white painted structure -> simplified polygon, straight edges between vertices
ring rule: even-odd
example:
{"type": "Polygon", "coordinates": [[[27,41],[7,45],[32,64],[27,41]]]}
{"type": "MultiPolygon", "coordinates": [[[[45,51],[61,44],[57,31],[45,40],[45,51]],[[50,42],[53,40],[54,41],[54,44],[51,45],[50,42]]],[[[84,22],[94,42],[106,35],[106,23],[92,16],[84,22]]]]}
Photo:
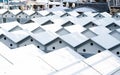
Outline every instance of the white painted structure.
{"type": "Polygon", "coordinates": [[[33,39],[32,43],[36,45],[37,47],[46,52],[50,52],[54,50],[62,48],[66,46],[67,46],[59,37],[58,39],[58,35],[52,32],[45,31],[47,32],[39,32],[41,33],[31,35],[33,39]]]}

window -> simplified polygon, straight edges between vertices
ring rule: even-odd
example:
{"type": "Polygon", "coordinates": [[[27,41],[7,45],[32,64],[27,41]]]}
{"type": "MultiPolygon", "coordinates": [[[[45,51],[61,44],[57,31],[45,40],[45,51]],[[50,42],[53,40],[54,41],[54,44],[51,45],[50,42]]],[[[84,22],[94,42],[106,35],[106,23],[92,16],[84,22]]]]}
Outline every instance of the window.
{"type": "Polygon", "coordinates": [[[4,16],[7,17],[7,15],[4,16]]]}
{"type": "Polygon", "coordinates": [[[116,25],[115,23],[114,27],[118,26],[116,25]]]}
{"type": "Polygon", "coordinates": [[[55,47],[52,48],[55,49],[55,47]]]}
{"type": "Polygon", "coordinates": [[[120,52],[116,52],[117,56],[118,54],[119,56],[120,52]]]}
{"type": "Polygon", "coordinates": [[[26,46],[26,45],[27,44],[23,45],[26,46]]]}
{"type": "Polygon", "coordinates": [[[37,13],[36,13],[37,15],[39,14],[37,13]]]}
{"type": "Polygon", "coordinates": [[[21,17],[20,15],[19,18],[21,17]]]}
{"type": "Polygon", "coordinates": [[[4,40],[6,40],[6,37],[4,37],[4,40]]]}
{"type": "Polygon", "coordinates": [[[90,43],[91,46],[93,46],[93,43],[90,43]]]}
{"type": "Polygon", "coordinates": [[[13,46],[11,43],[10,46],[13,46]]]}
{"type": "Polygon", "coordinates": [[[100,51],[102,50],[98,50],[98,53],[102,52],[100,51]]]}
{"type": "Polygon", "coordinates": [[[96,24],[92,23],[92,27],[93,26],[96,24]]]}
{"type": "Polygon", "coordinates": [[[33,42],[33,39],[29,40],[32,42],[33,42]]]}
{"type": "Polygon", "coordinates": [[[86,52],[86,49],[83,49],[83,52],[86,52]]]}
{"type": "Polygon", "coordinates": [[[63,41],[59,41],[60,45],[62,42],[63,41]]]}
{"type": "Polygon", "coordinates": [[[37,46],[37,48],[40,48],[40,46],[37,46]]]}
{"type": "Polygon", "coordinates": [[[120,17],[118,16],[117,14],[116,18],[120,17]]]}
{"type": "Polygon", "coordinates": [[[32,17],[35,18],[35,16],[32,17]]]}
{"type": "Polygon", "coordinates": [[[27,19],[27,16],[26,17],[27,19]]]}

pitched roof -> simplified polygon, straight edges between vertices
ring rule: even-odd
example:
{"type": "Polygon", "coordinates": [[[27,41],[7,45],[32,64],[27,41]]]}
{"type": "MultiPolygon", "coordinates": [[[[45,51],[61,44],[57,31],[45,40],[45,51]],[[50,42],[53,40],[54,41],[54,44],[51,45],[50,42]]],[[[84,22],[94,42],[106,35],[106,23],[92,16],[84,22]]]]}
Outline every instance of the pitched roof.
{"type": "Polygon", "coordinates": [[[95,37],[91,38],[92,40],[106,49],[107,49],[111,48],[120,43],[120,41],[119,41],[110,35],[108,34],[101,34],[103,35],[99,35],[95,37]],[[104,37],[104,38],[103,39],[103,37],[104,37]]]}
{"type": "Polygon", "coordinates": [[[70,48],[68,47],[64,47],[66,48],[62,48],[54,51],[46,54],[46,55],[41,56],[40,58],[50,65],[57,70],[61,70],[72,65],[73,64],[80,61],[84,59],[84,57],[83,57],[70,48]],[[56,59],[58,60],[55,60],[56,59]]]}
{"type": "Polygon", "coordinates": [[[87,40],[88,40],[88,38],[81,34],[76,32],[76,33],[67,34],[62,36],[60,36],[60,38],[73,47],[75,47],[81,44],[87,40]]]}
{"type": "Polygon", "coordinates": [[[43,45],[45,45],[54,40],[58,37],[58,35],[52,32],[46,31],[44,32],[39,32],[41,33],[31,35],[32,37],[43,45]]]}

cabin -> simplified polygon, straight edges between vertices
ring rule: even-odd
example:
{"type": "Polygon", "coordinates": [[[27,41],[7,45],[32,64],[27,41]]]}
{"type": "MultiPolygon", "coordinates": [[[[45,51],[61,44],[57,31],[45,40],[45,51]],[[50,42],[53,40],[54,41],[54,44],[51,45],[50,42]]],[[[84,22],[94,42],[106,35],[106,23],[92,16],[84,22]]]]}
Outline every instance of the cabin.
{"type": "Polygon", "coordinates": [[[80,54],[86,58],[87,58],[101,52],[105,50],[105,48],[101,46],[96,42],[90,39],[88,40],[87,40],[76,47],[76,51],[80,54]]]}
{"type": "Polygon", "coordinates": [[[32,10],[24,10],[25,13],[30,16],[31,19],[41,17],[43,17],[41,14],[36,11],[32,10]]]}
{"type": "Polygon", "coordinates": [[[46,32],[42,32],[35,34],[31,35],[33,39],[31,42],[39,48],[45,52],[47,52],[47,53],[58,49],[62,48],[66,46],[66,42],[65,44],[64,41],[62,41],[59,37],[58,39],[58,35],[54,33],[49,31],[44,31],[46,32]],[[45,40],[45,38],[46,38],[46,39],[45,40]]]}
{"type": "Polygon", "coordinates": [[[22,30],[17,31],[9,32],[5,31],[5,33],[0,36],[1,40],[0,38],[0,41],[6,45],[10,48],[12,49],[17,48],[23,46],[25,46],[31,44],[30,40],[31,38],[28,33],[22,30]]]}
{"type": "Polygon", "coordinates": [[[1,9],[0,12],[0,23],[3,23],[3,14],[8,10],[4,9],[1,9]]]}
{"type": "Polygon", "coordinates": [[[2,14],[3,19],[3,23],[11,22],[16,21],[16,17],[13,13],[8,10],[2,14]]]}
{"type": "Polygon", "coordinates": [[[30,19],[30,16],[23,11],[19,12],[16,16],[18,22],[22,24],[24,24],[29,21],[30,21],[31,17],[30,19]]]}
{"type": "Polygon", "coordinates": [[[120,43],[120,41],[115,38],[112,36],[108,34],[103,34],[99,35],[95,37],[91,38],[92,40],[104,48],[108,50],[109,49],[115,46],[120,43]],[[103,39],[103,37],[104,37],[104,38],[103,39]]]}

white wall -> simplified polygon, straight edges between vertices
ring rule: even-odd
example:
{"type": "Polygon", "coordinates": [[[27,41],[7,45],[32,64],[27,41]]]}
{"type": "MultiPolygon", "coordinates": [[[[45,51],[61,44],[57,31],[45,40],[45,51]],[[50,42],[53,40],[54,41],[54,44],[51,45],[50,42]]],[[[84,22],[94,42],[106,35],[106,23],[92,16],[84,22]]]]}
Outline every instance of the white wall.
{"type": "Polygon", "coordinates": [[[46,46],[46,50],[49,52],[54,50],[62,48],[68,45],[62,41],[63,40],[57,39],[51,43],[50,44],[46,46]],[[55,49],[53,49],[54,46],[55,49]],[[61,44],[60,42],[61,40],[61,44]]]}
{"type": "Polygon", "coordinates": [[[13,49],[13,48],[17,48],[17,44],[16,44],[8,38],[7,37],[3,36],[0,40],[0,41],[10,48],[13,49]],[[12,46],[9,45],[12,44],[12,46]],[[6,38],[6,40],[4,39],[6,38]]]}
{"type": "Polygon", "coordinates": [[[31,39],[33,38],[29,37],[25,39],[19,43],[18,44],[19,47],[24,46],[31,44],[32,44],[31,39]]]}
{"type": "Polygon", "coordinates": [[[32,40],[34,41],[32,43],[38,48],[39,45],[40,50],[45,51],[45,46],[44,46],[34,39],[32,40]]]}
{"type": "Polygon", "coordinates": [[[3,15],[3,19],[4,17],[6,19],[5,24],[7,22],[11,22],[16,20],[16,16],[13,14],[9,12],[8,12],[4,14],[3,15]]]}
{"type": "Polygon", "coordinates": [[[19,21],[22,25],[23,24],[30,20],[30,16],[28,16],[28,15],[24,13],[25,14],[21,13],[16,16],[17,18],[17,19],[21,20],[19,21]]]}
{"type": "Polygon", "coordinates": [[[120,45],[115,48],[109,50],[111,51],[111,52],[120,57],[120,45]]]}
{"type": "Polygon", "coordinates": [[[78,53],[85,53],[90,54],[94,54],[98,53],[98,49],[99,50],[101,51],[106,50],[92,41],[90,40],[87,41],[78,47],[77,50],[78,53]],[[83,51],[83,49],[86,49],[86,51],[83,51]],[[93,43],[93,45],[90,44],[93,43]]]}
{"type": "Polygon", "coordinates": [[[114,30],[111,34],[111,35],[120,41],[120,33],[115,31],[114,30]]]}

